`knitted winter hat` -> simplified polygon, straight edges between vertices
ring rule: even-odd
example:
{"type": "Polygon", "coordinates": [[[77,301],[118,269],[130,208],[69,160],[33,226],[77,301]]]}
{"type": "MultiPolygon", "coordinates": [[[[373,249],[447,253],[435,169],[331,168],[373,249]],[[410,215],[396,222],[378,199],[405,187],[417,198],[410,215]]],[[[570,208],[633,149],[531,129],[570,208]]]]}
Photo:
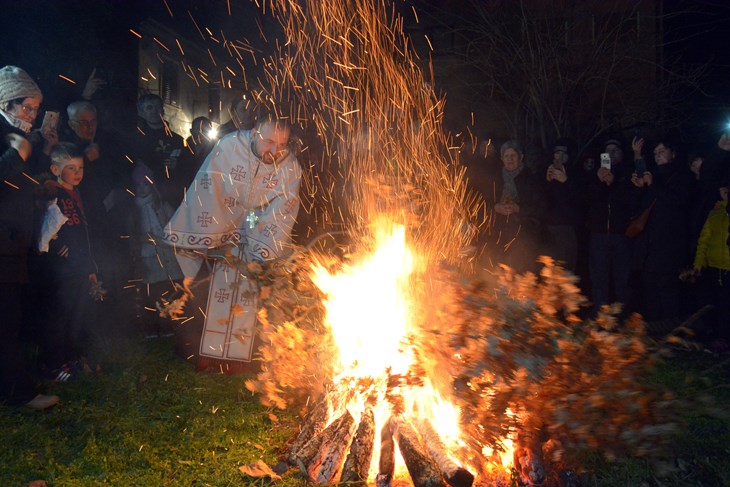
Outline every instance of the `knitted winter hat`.
{"type": "Polygon", "coordinates": [[[32,97],[38,98],[42,100],[43,95],[40,89],[33,79],[22,69],[15,66],[8,65],[0,69],[0,107],[4,108],[7,103],[16,99],[32,97]]]}

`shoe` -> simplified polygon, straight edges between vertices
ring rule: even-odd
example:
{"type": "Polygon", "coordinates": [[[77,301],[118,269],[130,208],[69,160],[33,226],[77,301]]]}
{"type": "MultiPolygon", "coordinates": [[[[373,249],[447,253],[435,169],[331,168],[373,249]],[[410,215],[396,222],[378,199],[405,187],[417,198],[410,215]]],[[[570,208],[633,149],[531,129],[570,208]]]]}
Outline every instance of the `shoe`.
{"type": "Polygon", "coordinates": [[[62,365],[60,369],[53,371],[53,382],[67,382],[75,379],[78,375],[80,369],[77,362],[69,362],[62,365]]]}
{"type": "Polygon", "coordinates": [[[57,395],[49,395],[39,394],[26,404],[27,408],[28,407],[35,410],[44,410],[54,406],[59,403],[60,399],[57,395]]]}

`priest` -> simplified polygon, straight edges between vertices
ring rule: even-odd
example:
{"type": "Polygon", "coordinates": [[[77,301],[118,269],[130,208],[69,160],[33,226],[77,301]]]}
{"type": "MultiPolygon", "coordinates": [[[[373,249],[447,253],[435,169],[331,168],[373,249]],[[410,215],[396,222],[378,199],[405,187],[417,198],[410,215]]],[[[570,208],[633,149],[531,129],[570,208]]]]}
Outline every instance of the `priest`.
{"type": "Polygon", "coordinates": [[[232,132],[219,141],[205,160],[188,190],[183,201],[165,228],[164,241],[175,248],[178,261],[187,279],[210,277],[207,301],[200,309],[187,309],[196,315],[195,321],[203,320],[198,350],[197,365],[199,369],[215,368],[227,372],[255,370],[251,363],[255,353],[256,285],[246,274],[245,262],[270,260],[284,257],[290,252],[291,234],[299,208],[299,188],[302,171],[290,144],[291,128],[288,121],[269,114],[259,118],[252,129],[232,132]]]}

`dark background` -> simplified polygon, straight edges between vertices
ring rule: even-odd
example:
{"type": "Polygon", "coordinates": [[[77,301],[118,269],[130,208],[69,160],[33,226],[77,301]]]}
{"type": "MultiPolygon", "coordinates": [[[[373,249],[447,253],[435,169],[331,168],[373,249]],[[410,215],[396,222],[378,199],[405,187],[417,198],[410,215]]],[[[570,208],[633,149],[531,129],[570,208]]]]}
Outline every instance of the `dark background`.
{"type": "MultiPolygon", "coordinates": [[[[152,18],[189,39],[200,38],[192,18],[203,28],[208,27],[214,32],[222,31],[230,38],[243,38],[263,46],[256,19],[267,29],[272,26],[263,12],[248,0],[166,0],[130,1],[118,0],[0,0],[4,23],[0,41],[0,65],[14,64],[24,68],[38,81],[45,95],[44,108],[62,111],[67,103],[80,96],[83,85],[94,67],[101,68],[109,83],[105,91],[98,94],[100,98],[114,96],[128,104],[132,114],[137,93],[137,38],[129,31],[145,19],[152,18]],[[78,82],[76,86],[60,78],[59,73],[78,82]]],[[[663,8],[666,13],[682,12],[667,19],[665,57],[678,57],[689,65],[706,65],[706,73],[695,89],[688,90],[683,98],[691,100],[691,107],[680,127],[684,138],[706,144],[714,142],[730,120],[730,55],[730,1],[664,1],[663,8]]],[[[431,1],[411,2],[427,17],[431,1]]],[[[458,9],[460,1],[446,1],[451,8],[458,9]]],[[[410,3],[395,0],[399,7],[410,7],[410,3]]]]}

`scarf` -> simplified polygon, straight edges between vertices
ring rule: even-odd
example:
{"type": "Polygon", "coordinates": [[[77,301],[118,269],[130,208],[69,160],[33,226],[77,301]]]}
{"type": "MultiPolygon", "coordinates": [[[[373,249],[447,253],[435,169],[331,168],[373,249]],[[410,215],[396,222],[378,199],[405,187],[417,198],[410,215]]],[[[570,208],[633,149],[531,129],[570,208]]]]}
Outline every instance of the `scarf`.
{"type": "Polygon", "coordinates": [[[503,165],[502,170],[502,177],[503,181],[502,194],[500,200],[501,203],[514,202],[519,203],[519,196],[515,182],[515,178],[522,172],[525,166],[522,163],[518,168],[512,171],[507,170],[503,165]]]}
{"type": "Polygon", "coordinates": [[[21,130],[26,134],[30,132],[32,128],[32,124],[31,124],[20,119],[9,113],[4,110],[0,109],[0,113],[10,125],[21,130]]]}

